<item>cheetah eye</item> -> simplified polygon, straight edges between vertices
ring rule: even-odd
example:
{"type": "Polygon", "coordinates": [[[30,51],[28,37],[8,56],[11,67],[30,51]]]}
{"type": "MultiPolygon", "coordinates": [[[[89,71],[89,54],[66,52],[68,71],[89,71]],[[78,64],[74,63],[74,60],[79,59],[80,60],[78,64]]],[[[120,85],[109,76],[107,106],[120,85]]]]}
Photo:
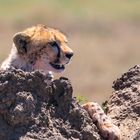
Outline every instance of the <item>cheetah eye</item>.
{"type": "Polygon", "coordinates": [[[58,44],[56,44],[58,43],[54,41],[49,43],[54,49],[57,53],[57,57],[59,58],[61,54],[60,52],[60,48],[58,44]]]}
{"type": "Polygon", "coordinates": [[[58,48],[59,48],[59,46],[54,40],[53,42],[49,42],[50,45],[55,48],[55,47],[58,48]]]}

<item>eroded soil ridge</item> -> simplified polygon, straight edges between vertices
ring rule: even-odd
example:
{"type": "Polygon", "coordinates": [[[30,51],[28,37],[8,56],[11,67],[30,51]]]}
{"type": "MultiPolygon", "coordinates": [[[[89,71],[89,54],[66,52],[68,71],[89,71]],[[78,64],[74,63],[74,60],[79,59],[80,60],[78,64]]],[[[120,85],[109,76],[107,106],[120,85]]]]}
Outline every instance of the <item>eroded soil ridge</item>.
{"type": "Polygon", "coordinates": [[[136,65],[127,72],[125,73],[113,83],[113,87],[115,91],[113,93],[109,99],[108,102],[108,107],[109,109],[108,114],[113,120],[116,125],[118,125],[121,131],[123,140],[140,140],[140,65],[136,65]]]}

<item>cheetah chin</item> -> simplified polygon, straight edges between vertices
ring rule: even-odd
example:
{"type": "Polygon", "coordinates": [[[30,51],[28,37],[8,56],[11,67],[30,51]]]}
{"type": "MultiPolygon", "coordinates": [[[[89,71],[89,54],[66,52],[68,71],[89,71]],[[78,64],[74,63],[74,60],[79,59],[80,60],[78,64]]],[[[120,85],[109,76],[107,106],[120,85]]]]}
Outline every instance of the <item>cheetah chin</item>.
{"type": "Polygon", "coordinates": [[[63,71],[65,68],[66,67],[62,64],[54,63],[50,62],[50,64],[54,69],[63,71]]]}

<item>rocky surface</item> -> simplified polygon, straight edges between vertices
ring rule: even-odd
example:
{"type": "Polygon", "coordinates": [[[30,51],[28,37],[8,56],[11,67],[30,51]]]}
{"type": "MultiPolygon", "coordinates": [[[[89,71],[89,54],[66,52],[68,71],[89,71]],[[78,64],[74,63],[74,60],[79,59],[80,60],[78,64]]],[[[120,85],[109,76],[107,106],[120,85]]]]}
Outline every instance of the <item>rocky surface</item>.
{"type": "MultiPolygon", "coordinates": [[[[21,71],[21,70],[12,69],[7,71],[0,71],[0,140],[103,140],[100,135],[99,131],[92,121],[87,112],[79,105],[74,97],[72,97],[73,90],[70,81],[66,78],[63,77],[54,81],[49,85],[47,85],[46,76],[38,71],[30,73],[21,71]]],[[[122,140],[140,140],[140,65],[137,65],[124,74],[113,83],[114,92],[109,99],[107,105],[108,110],[107,113],[113,120],[114,124],[118,125],[121,131],[122,135],[122,140]]]]}
{"type": "Polygon", "coordinates": [[[113,83],[113,87],[115,91],[113,93],[109,99],[108,102],[108,114],[113,120],[116,125],[118,125],[121,131],[122,135],[122,140],[140,140],[140,65],[136,65],[127,72],[125,73],[113,83]]]}
{"type": "Polygon", "coordinates": [[[72,96],[73,90],[69,80],[65,78],[61,78],[56,80],[49,85],[48,86],[46,82],[46,78],[44,74],[37,71],[30,73],[21,71],[21,70],[12,69],[7,71],[0,71],[0,140],[101,140],[101,138],[96,127],[93,123],[86,111],[82,108],[72,96]]]}

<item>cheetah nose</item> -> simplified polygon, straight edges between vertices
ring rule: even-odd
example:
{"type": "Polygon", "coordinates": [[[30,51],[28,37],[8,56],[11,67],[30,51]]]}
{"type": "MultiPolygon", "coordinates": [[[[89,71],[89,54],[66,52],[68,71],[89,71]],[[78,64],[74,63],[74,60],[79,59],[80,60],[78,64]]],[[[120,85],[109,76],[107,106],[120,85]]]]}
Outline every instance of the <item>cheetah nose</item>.
{"type": "Polygon", "coordinates": [[[70,53],[66,53],[65,56],[70,59],[74,54],[72,53],[74,52],[68,52],[70,53]]]}

